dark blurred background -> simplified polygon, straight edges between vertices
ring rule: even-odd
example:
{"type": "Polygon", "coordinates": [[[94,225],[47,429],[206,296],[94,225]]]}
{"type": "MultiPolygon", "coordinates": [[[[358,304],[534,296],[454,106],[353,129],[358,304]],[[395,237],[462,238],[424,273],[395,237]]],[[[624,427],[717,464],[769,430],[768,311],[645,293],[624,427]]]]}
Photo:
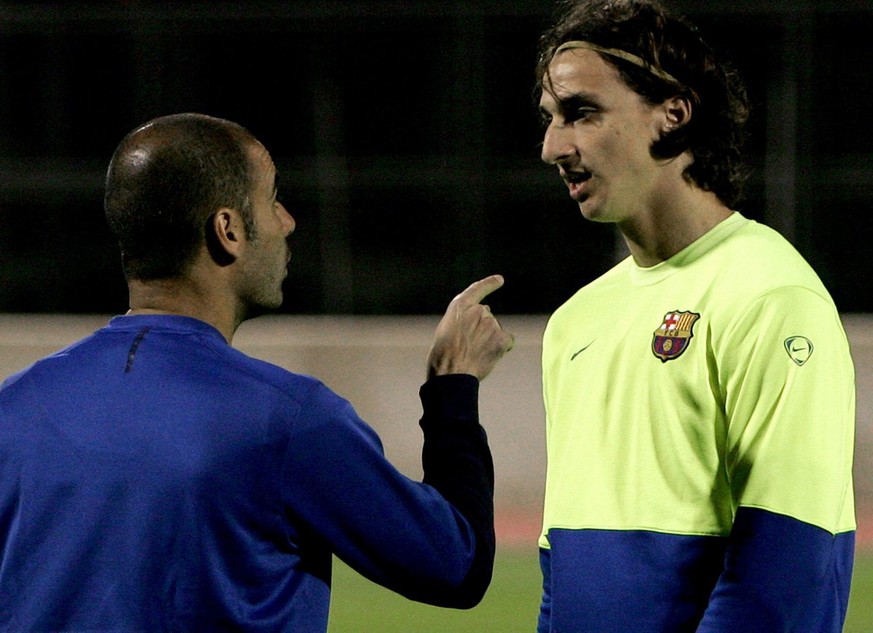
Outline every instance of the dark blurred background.
{"type": "MultiPolygon", "coordinates": [[[[115,145],[126,132],[152,117],[179,111],[198,111],[235,120],[250,128],[270,149],[281,175],[285,204],[298,222],[284,313],[436,314],[463,285],[492,272],[504,273],[508,285],[491,303],[503,313],[547,313],[624,254],[611,227],[584,222],[554,172],[539,161],[540,130],[531,97],[536,40],[551,18],[552,3],[532,0],[473,1],[155,2],[129,0],[100,2],[0,2],[0,312],[118,313],[127,309],[117,250],[102,216],[102,175],[115,145]]],[[[754,108],[747,151],[752,171],[740,210],[785,234],[819,271],[842,312],[873,312],[873,120],[873,1],[688,0],[673,2],[746,77],[754,108]]]]}

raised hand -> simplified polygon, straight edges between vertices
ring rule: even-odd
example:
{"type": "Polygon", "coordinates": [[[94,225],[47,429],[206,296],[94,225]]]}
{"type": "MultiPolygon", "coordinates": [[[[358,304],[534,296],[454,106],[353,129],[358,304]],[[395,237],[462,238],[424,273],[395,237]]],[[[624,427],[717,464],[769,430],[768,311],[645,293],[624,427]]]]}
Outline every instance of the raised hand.
{"type": "Polygon", "coordinates": [[[503,285],[503,276],[493,275],[472,284],[452,300],[436,329],[434,340],[428,358],[428,375],[461,374],[471,374],[482,380],[488,375],[503,355],[513,347],[514,337],[503,330],[488,306],[481,303],[483,299],[503,285]]]}

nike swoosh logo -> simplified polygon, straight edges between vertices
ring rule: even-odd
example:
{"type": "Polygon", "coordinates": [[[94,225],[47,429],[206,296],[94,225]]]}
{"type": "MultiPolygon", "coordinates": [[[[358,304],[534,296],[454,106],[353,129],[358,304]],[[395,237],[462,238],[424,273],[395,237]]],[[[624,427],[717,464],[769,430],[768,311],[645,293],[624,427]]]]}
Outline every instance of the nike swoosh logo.
{"type": "Polygon", "coordinates": [[[571,362],[580,354],[586,350],[592,345],[594,341],[593,341],[577,351],[571,356],[570,360],[571,362]]]}
{"type": "Polygon", "coordinates": [[[814,346],[810,340],[803,336],[792,336],[784,341],[784,346],[791,360],[799,366],[803,366],[810,358],[814,351],[814,346]]]}

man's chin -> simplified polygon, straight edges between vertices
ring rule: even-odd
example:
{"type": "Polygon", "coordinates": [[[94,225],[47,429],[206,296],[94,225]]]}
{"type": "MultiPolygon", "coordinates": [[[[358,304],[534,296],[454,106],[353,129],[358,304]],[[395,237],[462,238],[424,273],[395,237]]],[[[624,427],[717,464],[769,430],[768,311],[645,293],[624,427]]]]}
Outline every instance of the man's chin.
{"type": "Polygon", "coordinates": [[[250,319],[277,311],[283,305],[283,296],[281,292],[277,297],[273,297],[268,299],[262,299],[255,302],[248,303],[245,308],[244,320],[250,319]]]}
{"type": "Polygon", "coordinates": [[[598,217],[600,216],[599,209],[588,200],[586,199],[578,202],[578,207],[583,218],[590,221],[603,221],[598,217]]]}
{"type": "Polygon", "coordinates": [[[589,221],[603,223],[610,223],[615,221],[602,206],[595,203],[591,199],[586,199],[579,202],[578,207],[583,218],[589,221]]]}

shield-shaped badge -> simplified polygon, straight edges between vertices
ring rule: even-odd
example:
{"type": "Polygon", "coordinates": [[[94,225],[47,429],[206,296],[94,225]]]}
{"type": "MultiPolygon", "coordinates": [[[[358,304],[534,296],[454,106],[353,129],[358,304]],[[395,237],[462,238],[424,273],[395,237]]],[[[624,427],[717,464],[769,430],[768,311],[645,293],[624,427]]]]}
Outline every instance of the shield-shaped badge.
{"type": "Polygon", "coordinates": [[[653,335],[652,350],[655,356],[664,362],[678,358],[688,347],[693,336],[693,327],[696,321],[700,318],[700,314],[688,311],[672,311],[665,315],[662,323],[655,331],[653,335]]]}
{"type": "Polygon", "coordinates": [[[787,338],[784,342],[784,348],[793,362],[800,366],[804,365],[808,361],[814,350],[813,342],[804,336],[794,336],[787,338]]]}

